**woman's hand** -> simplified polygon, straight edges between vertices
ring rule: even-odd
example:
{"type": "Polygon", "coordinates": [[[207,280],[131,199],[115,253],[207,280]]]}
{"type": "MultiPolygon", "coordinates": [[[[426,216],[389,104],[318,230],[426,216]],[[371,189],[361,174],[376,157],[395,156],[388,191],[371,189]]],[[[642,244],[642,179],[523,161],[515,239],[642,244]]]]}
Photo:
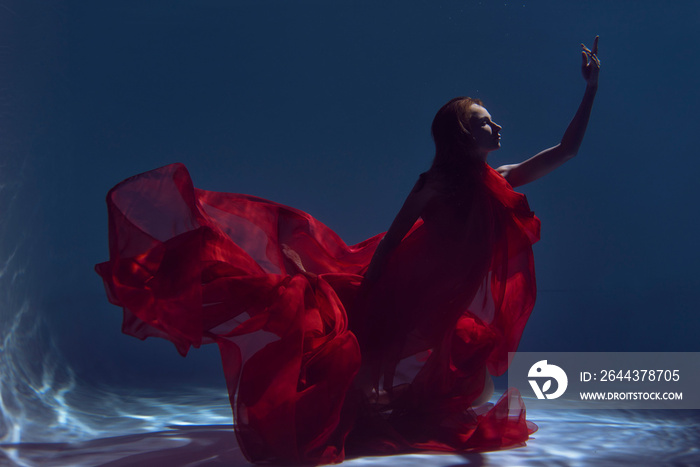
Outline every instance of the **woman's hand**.
{"type": "Polygon", "coordinates": [[[587,48],[584,44],[581,44],[582,50],[582,74],[587,83],[588,86],[597,86],[600,67],[600,61],[597,56],[598,50],[598,43],[599,37],[596,35],[593,45],[592,50],[587,48]]]}
{"type": "Polygon", "coordinates": [[[581,104],[564,134],[560,144],[543,151],[521,163],[502,166],[496,170],[514,187],[520,186],[536,180],[549,173],[577,154],[586,130],[593,103],[597,90],[600,62],[597,56],[598,50],[598,36],[596,36],[591,50],[581,43],[582,51],[582,73],[587,85],[581,104]]]}

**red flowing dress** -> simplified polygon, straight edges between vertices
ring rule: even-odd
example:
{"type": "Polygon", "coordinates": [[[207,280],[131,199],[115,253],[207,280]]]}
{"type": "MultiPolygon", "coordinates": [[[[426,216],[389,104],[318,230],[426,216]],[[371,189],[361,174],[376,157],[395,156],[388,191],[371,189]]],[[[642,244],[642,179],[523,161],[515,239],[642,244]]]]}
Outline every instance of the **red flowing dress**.
{"type": "Polygon", "coordinates": [[[390,257],[381,277],[372,285],[359,287],[382,234],[353,246],[346,245],[335,232],[304,212],[253,196],[207,191],[195,188],[184,165],[174,164],[124,180],[108,193],[110,261],[96,265],[111,303],[124,308],[123,332],[142,339],[153,336],[169,339],[184,357],[190,347],[215,342],[220,350],[240,448],[252,462],[340,463],[346,456],[391,454],[422,451],[482,451],[522,445],[537,427],[525,419],[525,408],[516,389],[509,389],[494,406],[471,407],[483,390],[487,371],[498,376],[508,368],[508,352],[515,351],[536,297],[532,244],[539,239],[539,221],[530,210],[524,195],[514,192],[502,176],[482,163],[458,190],[435,195],[420,218],[390,257]],[[370,368],[387,393],[381,403],[355,380],[361,366],[370,368]]]}

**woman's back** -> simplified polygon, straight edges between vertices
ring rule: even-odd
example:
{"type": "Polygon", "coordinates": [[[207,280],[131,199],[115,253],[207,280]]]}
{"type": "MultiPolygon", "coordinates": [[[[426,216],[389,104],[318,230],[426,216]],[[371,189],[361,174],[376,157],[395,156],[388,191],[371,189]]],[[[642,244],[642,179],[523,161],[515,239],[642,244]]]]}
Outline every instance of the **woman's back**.
{"type": "MultiPolygon", "coordinates": [[[[531,244],[539,237],[539,222],[529,209],[522,195],[515,194],[498,173],[482,163],[458,185],[451,184],[449,176],[434,170],[423,174],[414,191],[423,192],[428,197],[420,219],[392,252],[375,283],[368,287],[368,296],[354,313],[367,314],[363,321],[371,331],[366,337],[362,329],[354,329],[363,349],[371,349],[373,359],[380,358],[385,389],[391,390],[393,372],[400,360],[414,354],[432,349],[451,338],[450,334],[459,320],[467,315],[489,327],[498,305],[499,314],[518,313],[517,321],[525,322],[534,302],[534,269],[524,270],[532,267],[531,244]],[[524,281],[508,291],[510,299],[520,294],[519,303],[529,303],[529,309],[505,310],[499,278],[507,277],[516,265],[524,281]],[[520,258],[519,264],[503,262],[504,254],[520,258]],[[518,226],[516,219],[523,221],[518,226]]],[[[505,367],[506,361],[496,362],[505,356],[502,349],[492,359],[492,371],[505,367]]],[[[511,343],[517,345],[520,330],[495,329],[498,334],[518,333],[518,337],[512,336],[511,343]]]]}

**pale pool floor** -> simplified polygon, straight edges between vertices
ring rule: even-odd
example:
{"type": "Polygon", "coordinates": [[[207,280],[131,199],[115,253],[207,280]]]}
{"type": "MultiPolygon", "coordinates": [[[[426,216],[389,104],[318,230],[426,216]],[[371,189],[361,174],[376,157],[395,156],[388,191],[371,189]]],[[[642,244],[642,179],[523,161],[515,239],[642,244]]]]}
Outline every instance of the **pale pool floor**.
{"type": "MultiPolygon", "coordinates": [[[[342,465],[350,467],[400,466],[405,467],[514,466],[700,466],[700,411],[658,410],[619,411],[564,410],[528,411],[528,418],[538,424],[539,429],[525,447],[505,451],[460,455],[428,454],[348,459],[342,465]]],[[[242,457],[230,425],[187,425],[171,426],[167,429],[142,433],[103,437],[96,439],[66,443],[59,442],[6,444],[0,445],[0,465],[41,466],[210,466],[218,465],[237,466],[251,465],[242,457]]]]}

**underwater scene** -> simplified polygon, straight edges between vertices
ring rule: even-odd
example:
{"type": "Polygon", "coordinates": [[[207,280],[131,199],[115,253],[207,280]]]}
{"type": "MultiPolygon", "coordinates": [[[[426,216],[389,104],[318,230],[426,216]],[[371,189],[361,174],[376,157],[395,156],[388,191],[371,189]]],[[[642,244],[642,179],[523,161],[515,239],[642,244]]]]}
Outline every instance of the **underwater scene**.
{"type": "MultiPolygon", "coordinates": [[[[252,462],[322,464],[342,461],[344,466],[599,466],[700,465],[700,407],[579,409],[564,403],[545,409],[523,391],[524,410],[510,391],[501,425],[482,425],[469,440],[408,438],[397,422],[389,435],[343,421],[377,408],[385,392],[367,382],[373,408],[348,404],[358,380],[377,368],[361,367],[357,339],[347,329],[361,328],[344,314],[347,290],[356,291],[379,243],[403,206],[412,206],[409,193],[433,189],[437,139],[433,116],[455,96],[470,96],[484,113],[482,130],[463,129],[479,145],[474,151],[527,198],[515,198],[510,186],[494,189],[496,200],[509,199],[519,235],[531,236],[506,261],[510,266],[528,252],[535,259],[503,280],[503,296],[526,287],[535,302],[516,322],[502,325],[518,352],[700,353],[697,248],[698,109],[700,107],[700,2],[682,1],[9,1],[0,5],[0,466],[252,466],[252,462]],[[225,290],[292,290],[293,276],[305,281],[300,296],[330,307],[313,325],[332,327],[349,347],[325,375],[355,362],[326,398],[314,396],[309,404],[330,406],[324,442],[300,440],[307,434],[298,414],[297,427],[272,435],[256,424],[250,368],[262,366],[259,349],[272,349],[269,328],[243,337],[242,351],[227,347],[230,337],[259,323],[251,308],[192,337],[136,299],[161,276],[149,269],[193,271],[181,265],[182,251],[209,251],[219,259],[242,247],[256,264],[234,262],[217,269],[210,283],[232,278],[225,290]],[[224,193],[242,193],[275,215],[307,219],[298,239],[289,224],[273,224],[279,262],[270,265],[254,256],[271,252],[263,224],[218,205],[224,193]],[[547,175],[513,167],[546,149],[574,144],[568,161],[547,175]],[[226,247],[204,235],[185,239],[213,218],[235,218],[248,235],[219,229],[236,241],[226,247]],[[176,190],[188,204],[187,210],[165,201],[169,181],[148,172],[177,162],[186,165],[192,185],[174,171],[176,190]],[[146,194],[126,200],[109,191],[123,181],[153,181],[146,194]],[[274,439],[293,438],[302,453],[285,459],[274,439]],[[309,253],[320,244],[334,255],[325,270],[319,253],[309,253]],[[118,237],[113,226],[122,220],[139,232],[118,237]],[[115,252],[137,251],[129,270],[115,252]]],[[[443,375],[478,367],[478,382],[462,372],[458,384],[477,389],[474,415],[496,414],[510,385],[505,368],[477,351],[467,364],[452,357],[443,375]],[[484,366],[493,374],[494,391],[481,394],[484,366]]],[[[473,349],[492,337],[482,324],[498,322],[499,306],[528,306],[492,300],[465,326],[463,317],[418,359],[423,363],[458,334],[473,349]]],[[[403,367],[380,378],[398,412],[403,367]]],[[[480,292],[497,282],[493,267],[468,295],[472,311],[480,292]]],[[[498,214],[488,214],[495,252],[503,243],[498,214]]],[[[380,351],[356,332],[364,358],[380,351]]],[[[272,374],[263,392],[283,381],[272,374]]],[[[189,293],[177,281],[172,296],[189,293]]],[[[434,372],[422,390],[439,384],[434,372]]]]}

